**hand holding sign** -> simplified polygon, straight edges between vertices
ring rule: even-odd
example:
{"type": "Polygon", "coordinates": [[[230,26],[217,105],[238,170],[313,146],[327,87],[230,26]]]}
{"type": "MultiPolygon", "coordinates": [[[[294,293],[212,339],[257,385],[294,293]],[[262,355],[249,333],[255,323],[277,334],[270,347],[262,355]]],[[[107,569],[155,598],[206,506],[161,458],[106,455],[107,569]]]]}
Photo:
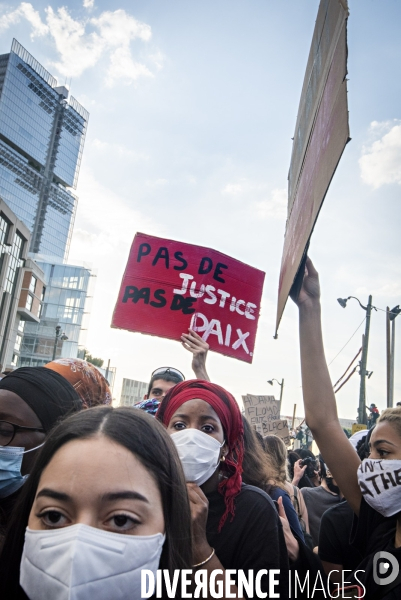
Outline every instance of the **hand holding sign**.
{"type": "MultiPolygon", "coordinates": [[[[264,277],[263,272],[213,250],[179,242],[154,237],[138,233],[134,239],[112,320],[112,327],[126,329],[182,341],[183,331],[190,329],[209,345],[211,350],[248,362],[252,362],[264,277]]],[[[185,343],[194,343],[194,339],[186,338],[185,343]]]]}
{"type": "Polygon", "coordinates": [[[181,339],[183,347],[193,354],[192,368],[197,378],[210,381],[206,369],[206,359],[209,348],[209,344],[202,339],[196,332],[189,328],[187,333],[182,334],[181,339]]]}

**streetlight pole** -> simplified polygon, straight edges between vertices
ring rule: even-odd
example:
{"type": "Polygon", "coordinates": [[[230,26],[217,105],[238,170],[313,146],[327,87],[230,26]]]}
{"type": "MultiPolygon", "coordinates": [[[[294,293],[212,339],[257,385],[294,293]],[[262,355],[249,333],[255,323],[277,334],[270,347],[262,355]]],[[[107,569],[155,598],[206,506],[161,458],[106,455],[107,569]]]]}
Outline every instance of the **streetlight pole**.
{"type": "Polygon", "coordinates": [[[277,379],[273,378],[272,380],[268,380],[269,385],[273,385],[273,381],[276,381],[280,387],[280,394],[279,403],[280,413],[281,411],[282,399],[283,395],[284,381],[284,377],[281,382],[281,384],[277,379]]]}
{"type": "Polygon", "coordinates": [[[366,318],[365,333],[363,337],[361,362],[359,363],[360,369],[360,392],[359,396],[358,419],[359,424],[367,424],[366,409],[366,376],[370,376],[366,370],[369,338],[370,322],[372,308],[376,310],[376,307],[372,306],[372,296],[369,295],[368,303],[366,307],[362,304],[358,298],[351,296],[347,298],[338,298],[337,300],[342,307],[346,309],[347,301],[352,298],[357,300],[362,309],[366,310],[366,318]]]}
{"type": "Polygon", "coordinates": [[[370,325],[370,321],[372,308],[372,297],[370,294],[366,310],[366,318],[365,333],[363,337],[362,354],[360,364],[360,387],[358,420],[360,424],[367,424],[366,409],[366,370],[368,351],[370,325]]]}
{"type": "Polygon", "coordinates": [[[55,334],[55,338],[53,352],[52,360],[54,361],[56,357],[57,346],[60,335],[61,330],[61,326],[59,325],[57,325],[55,329],[56,333],[55,334]]]}
{"type": "Polygon", "coordinates": [[[388,401],[388,407],[393,407],[394,385],[394,367],[395,345],[395,319],[401,311],[399,304],[391,310],[387,312],[388,321],[391,321],[391,340],[390,359],[389,378],[388,401]]]}
{"type": "Polygon", "coordinates": [[[60,339],[62,342],[68,340],[68,338],[63,331],[62,335],[61,332],[61,326],[57,325],[55,329],[56,333],[55,334],[55,338],[53,352],[52,360],[54,361],[56,357],[56,355],[58,340],[60,339]]]}

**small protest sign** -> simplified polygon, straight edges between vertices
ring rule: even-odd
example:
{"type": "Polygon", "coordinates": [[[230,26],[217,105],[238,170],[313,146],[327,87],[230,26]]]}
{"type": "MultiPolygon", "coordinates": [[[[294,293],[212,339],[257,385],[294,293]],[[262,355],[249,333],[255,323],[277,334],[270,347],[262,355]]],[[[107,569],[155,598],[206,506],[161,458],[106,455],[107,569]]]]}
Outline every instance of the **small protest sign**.
{"type": "Polygon", "coordinates": [[[177,340],[192,327],[210,346],[211,350],[251,363],[253,355],[265,273],[219,252],[199,246],[137,233],[132,244],[112,320],[112,327],[177,340]]]}
{"type": "Polygon", "coordinates": [[[262,435],[268,435],[267,424],[280,419],[280,403],[273,397],[275,396],[255,395],[248,394],[242,397],[245,411],[245,415],[251,425],[262,435]]]}
{"type": "Polygon", "coordinates": [[[365,424],[363,424],[353,423],[351,429],[351,435],[354,435],[356,432],[367,429],[367,425],[365,424]]]}

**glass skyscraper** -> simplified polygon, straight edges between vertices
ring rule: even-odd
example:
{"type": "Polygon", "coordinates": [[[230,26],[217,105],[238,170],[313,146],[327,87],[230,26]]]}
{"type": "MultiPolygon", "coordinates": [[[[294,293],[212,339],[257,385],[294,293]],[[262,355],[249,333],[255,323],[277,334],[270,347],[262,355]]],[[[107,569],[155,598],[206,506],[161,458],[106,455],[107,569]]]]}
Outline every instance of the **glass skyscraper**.
{"type": "Polygon", "coordinates": [[[30,252],[38,255],[67,260],[75,214],[77,199],[70,189],[76,186],[89,114],[72,96],[68,101],[68,90],[63,86],[57,86],[57,81],[14,39],[9,54],[0,55],[0,196],[26,225],[32,234],[30,252]]]}

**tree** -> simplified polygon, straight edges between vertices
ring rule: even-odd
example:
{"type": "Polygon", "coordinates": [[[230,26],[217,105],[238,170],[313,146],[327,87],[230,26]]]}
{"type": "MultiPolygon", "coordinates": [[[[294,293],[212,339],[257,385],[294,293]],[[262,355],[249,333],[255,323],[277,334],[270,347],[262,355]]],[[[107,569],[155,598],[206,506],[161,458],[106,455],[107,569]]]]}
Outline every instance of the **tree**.
{"type": "Polygon", "coordinates": [[[90,354],[88,350],[85,349],[84,352],[84,360],[85,360],[90,363],[97,367],[101,368],[103,366],[104,362],[104,360],[100,358],[94,357],[90,354]]]}

